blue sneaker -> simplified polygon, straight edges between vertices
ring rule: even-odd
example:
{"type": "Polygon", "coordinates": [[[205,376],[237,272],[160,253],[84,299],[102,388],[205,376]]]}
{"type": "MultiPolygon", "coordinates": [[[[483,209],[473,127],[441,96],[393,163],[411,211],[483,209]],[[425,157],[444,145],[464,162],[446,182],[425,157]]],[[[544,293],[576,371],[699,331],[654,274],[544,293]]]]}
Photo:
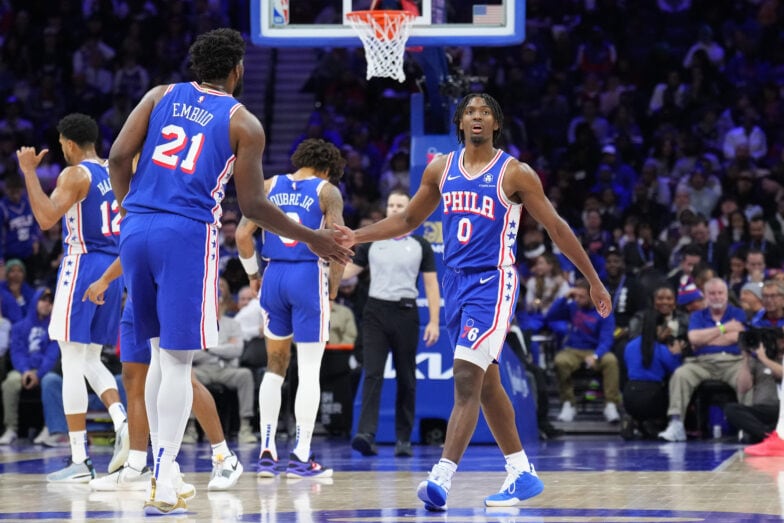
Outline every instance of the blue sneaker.
{"type": "Polygon", "coordinates": [[[529,471],[519,471],[511,466],[507,465],[507,477],[501,489],[498,493],[492,495],[485,498],[485,505],[489,507],[511,507],[522,501],[536,496],[544,490],[543,482],[538,477],[532,464],[529,471]]]}
{"type": "Polygon", "coordinates": [[[304,462],[299,460],[297,456],[293,453],[291,453],[286,472],[288,478],[311,478],[315,477],[328,478],[332,477],[333,471],[332,469],[324,467],[314,460],[312,453],[308,460],[304,462]]]}
{"type": "Polygon", "coordinates": [[[280,472],[278,460],[274,459],[270,450],[265,450],[258,461],[257,468],[257,477],[264,478],[275,478],[280,472]]]}
{"type": "Polygon", "coordinates": [[[437,463],[433,467],[429,475],[427,480],[421,482],[417,489],[417,495],[420,500],[424,502],[425,509],[429,511],[445,511],[447,508],[447,498],[449,490],[451,486],[451,475],[449,470],[437,463]]]}
{"type": "Polygon", "coordinates": [[[47,481],[51,482],[66,483],[88,483],[97,476],[91,460],[89,457],[82,463],[73,463],[70,457],[66,459],[67,464],[64,468],[47,475],[47,481]]]}

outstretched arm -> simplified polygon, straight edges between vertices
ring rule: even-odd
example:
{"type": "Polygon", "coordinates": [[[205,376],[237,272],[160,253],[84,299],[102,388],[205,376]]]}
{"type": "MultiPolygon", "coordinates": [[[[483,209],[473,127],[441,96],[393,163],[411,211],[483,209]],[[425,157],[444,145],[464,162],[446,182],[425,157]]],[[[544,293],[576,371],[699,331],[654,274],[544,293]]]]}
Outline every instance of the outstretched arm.
{"type": "Polygon", "coordinates": [[[593,302],[601,316],[606,317],[612,312],[612,303],[609,294],[602,283],[588,256],[570,227],[556,211],[549,200],[545,195],[538,176],[527,164],[519,163],[513,163],[508,167],[510,170],[504,180],[504,188],[505,192],[523,203],[528,211],[546,230],[553,241],[564,254],[571,260],[590,284],[590,293],[593,302]]]}
{"type": "Polygon", "coordinates": [[[423,223],[427,217],[433,213],[441,200],[441,195],[439,183],[441,174],[446,165],[446,157],[438,157],[427,166],[423,174],[421,185],[412,198],[409,204],[403,212],[389,216],[377,222],[354,231],[348,240],[354,243],[362,243],[398,237],[408,233],[423,223]]]}
{"type": "Polygon", "coordinates": [[[335,238],[342,235],[330,230],[315,231],[292,220],[266,198],[262,168],[262,155],[265,143],[265,132],[258,120],[244,108],[240,108],[232,119],[230,129],[230,140],[235,151],[234,175],[238,202],[243,216],[265,229],[278,235],[307,243],[309,248],[322,258],[343,263],[350,261],[351,251],[335,242],[335,238]]]}

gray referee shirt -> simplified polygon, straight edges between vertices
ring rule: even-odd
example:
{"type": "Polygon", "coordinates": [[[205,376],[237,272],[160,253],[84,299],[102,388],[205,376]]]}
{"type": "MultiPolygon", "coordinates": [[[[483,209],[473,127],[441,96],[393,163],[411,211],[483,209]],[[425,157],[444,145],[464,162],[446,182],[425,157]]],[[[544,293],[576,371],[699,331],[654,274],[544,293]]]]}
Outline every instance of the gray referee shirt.
{"type": "Polygon", "coordinates": [[[417,287],[417,279],[420,272],[436,272],[433,250],[431,246],[422,236],[409,235],[398,239],[391,239],[378,241],[358,246],[353,260],[354,264],[370,270],[370,276],[369,297],[387,301],[398,301],[403,298],[417,298],[419,293],[417,287]]]}

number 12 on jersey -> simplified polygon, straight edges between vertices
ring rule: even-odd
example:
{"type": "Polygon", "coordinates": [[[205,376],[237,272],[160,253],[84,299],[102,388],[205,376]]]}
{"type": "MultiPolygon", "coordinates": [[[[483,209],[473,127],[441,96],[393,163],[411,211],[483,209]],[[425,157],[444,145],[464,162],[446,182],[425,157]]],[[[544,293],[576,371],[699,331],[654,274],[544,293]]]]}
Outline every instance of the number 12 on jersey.
{"type": "Polygon", "coordinates": [[[153,153],[152,158],[153,163],[162,167],[174,170],[178,167],[178,162],[181,171],[187,174],[193,174],[195,170],[195,165],[201,152],[204,140],[204,133],[197,134],[189,139],[185,131],[181,126],[171,124],[162,128],[161,132],[163,139],[167,141],[156,146],[153,153]],[[184,158],[180,164],[180,152],[184,150],[189,140],[191,143],[184,158]]]}

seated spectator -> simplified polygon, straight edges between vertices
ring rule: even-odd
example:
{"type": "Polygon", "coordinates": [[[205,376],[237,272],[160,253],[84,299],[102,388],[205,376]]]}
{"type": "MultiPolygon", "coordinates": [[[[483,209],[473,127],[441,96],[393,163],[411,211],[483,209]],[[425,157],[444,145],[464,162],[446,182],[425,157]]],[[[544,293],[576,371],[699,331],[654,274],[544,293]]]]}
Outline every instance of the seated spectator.
{"type": "Polygon", "coordinates": [[[723,381],[734,388],[737,386],[737,376],[742,364],[742,359],[737,342],[739,332],[744,331],[745,314],[742,309],[729,304],[727,287],[725,282],[717,277],[705,283],[705,294],[708,307],[692,313],[690,317],[688,336],[695,357],[678,368],[670,379],[669,390],[669,404],[667,412],[670,418],[667,429],[659,434],[659,438],[673,442],[687,440],[683,420],[694,390],[705,380],[712,379],[723,381]]]}
{"type": "Polygon", "coordinates": [[[778,356],[772,359],[767,356],[765,346],[761,344],[755,349],[742,351],[743,363],[738,374],[737,390],[739,395],[751,395],[744,403],[729,403],[724,406],[724,412],[728,422],[740,431],[742,442],[754,444],[762,442],[767,435],[774,432],[779,418],[779,401],[777,388],[782,378],[781,351],[778,351],[778,356]]]}
{"type": "MultiPolygon", "coordinates": [[[[250,369],[239,367],[239,361],[243,348],[243,335],[241,326],[237,321],[226,315],[225,305],[221,303],[219,310],[219,340],[218,345],[203,351],[196,351],[194,356],[193,369],[196,378],[205,386],[216,383],[237,391],[239,407],[240,425],[238,437],[238,443],[254,443],[258,441],[252,427],[252,421],[254,417],[254,401],[255,389],[253,375],[250,369]]],[[[196,443],[194,420],[190,420],[183,439],[183,443],[196,443]]]]}
{"type": "Polygon", "coordinates": [[[36,306],[30,310],[27,316],[15,324],[11,329],[10,357],[13,368],[2,383],[5,433],[0,438],[0,445],[10,445],[18,438],[19,402],[22,389],[31,390],[39,387],[42,378],[53,370],[60,357],[59,345],[56,341],[50,340],[47,331],[52,310],[53,298],[52,292],[47,289],[38,292],[34,299],[36,306]]]}
{"type": "Polygon", "coordinates": [[[692,280],[687,280],[687,282],[679,287],[677,297],[677,304],[678,308],[688,314],[705,308],[705,298],[702,292],[692,280]]]}
{"type": "Polygon", "coordinates": [[[554,302],[546,316],[546,321],[565,320],[569,321],[569,329],[561,349],[557,353],[554,360],[562,409],[557,419],[567,422],[571,422],[576,414],[574,389],[572,379],[573,373],[582,367],[600,372],[602,376],[605,403],[604,414],[606,420],[611,423],[618,422],[620,418],[617,407],[620,401],[618,361],[612,350],[615,321],[613,314],[603,319],[593,306],[589,293],[589,284],[585,279],[579,279],[566,297],[560,298],[554,302]]]}
{"type": "Polygon", "coordinates": [[[673,289],[678,289],[689,282],[693,275],[694,268],[703,260],[703,251],[698,245],[687,244],[678,256],[679,263],[667,276],[668,281],[673,289]]]}
{"type": "MultiPolygon", "coordinates": [[[[26,268],[30,268],[34,253],[37,249],[41,233],[32,211],[29,201],[25,193],[24,181],[18,176],[11,176],[5,179],[5,189],[6,197],[0,200],[0,217],[2,221],[2,258],[6,260],[17,259],[21,260],[26,268]]],[[[26,274],[27,282],[33,282],[29,269],[26,274]]]]}
{"type": "MultiPolygon", "coordinates": [[[[744,365],[739,370],[737,388],[739,396],[750,393],[750,397],[744,397],[743,404],[727,404],[724,409],[728,422],[743,432],[743,443],[759,443],[770,433],[774,431],[779,417],[779,404],[777,384],[782,379],[781,352],[782,340],[776,340],[776,347],[766,347],[762,344],[752,347],[741,344],[744,365]],[[769,357],[771,351],[774,358],[769,357]]],[[[751,322],[752,327],[781,329],[784,325],[784,282],[768,280],[761,287],[761,295],[764,306],[753,318],[751,322]]]]}
{"type": "MultiPolygon", "coordinates": [[[[35,443],[49,447],[69,447],[70,443],[66,418],[63,405],[63,376],[57,372],[49,372],[41,378],[41,393],[45,425],[45,432],[37,437],[35,443]]],[[[99,411],[104,415],[107,408],[101,397],[91,391],[88,395],[87,412],[99,411]]],[[[123,405],[127,404],[125,390],[123,386],[121,373],[114,376],[119,396],[123,405]]]]}
{"type": "Polygon", "coordinates": [[[746,314],[747,320],[752,320],[763,308],[763,284],[759,282],[747,282],[741,289],[739,299],[740,305],[746,314]]]}
{"type": "MultiPolygon", "coordinates": [[[[624,408],[629,417],[624,420],[621,433],[624,439],[631,439],[637,432],[647,438],[653,438],[666,426],[666,415],[668,403],[667,392],[667,382],[669,377],[681,363],[681,355],[686,344],[685,331],[679,335],[674,334],[667,317],[655,309],[645,311],[641,318],[641,334],[630,341],[625,348],[624,359],[628,377],[623,393],[624,408]]],[[[658,300],[667,299],[674,311],[674,295],[671,289],[664,287],[657,290],[658,300]]]]}
{"type": "Polygon", "coordinates": [[[28,311],[28,305],[32,302],[35,291],[33,287],[26,283],[26,268],[23,262],[17,259],[12,259],[7,261],[5,265],[6,277],[5,281],[0,282],[0,306],[3,316],[8,318],[13,324],[25,317],[28,311]]]}
{"type": "Polygon", "coordinates": [[[247,342],[255,338],[264,338],[264,320],[259,298],[253,294],[253,292],[249,286],[243,286],[238,293],[238,302],[239,310],[233,319],[240,324],[244,341],[247,342]]]}
{"type": "Polygon", "coordinates": [[[570,285],[563,274],[557,257],[549,251],[545,251],[535,258],[531,270],[532,274],[525,283],[525,320],[522,324],[522,329],[537,333],[545,327],[544,317],[552,304],[556,299],[566,296],[570,289],[570,285]]]}

